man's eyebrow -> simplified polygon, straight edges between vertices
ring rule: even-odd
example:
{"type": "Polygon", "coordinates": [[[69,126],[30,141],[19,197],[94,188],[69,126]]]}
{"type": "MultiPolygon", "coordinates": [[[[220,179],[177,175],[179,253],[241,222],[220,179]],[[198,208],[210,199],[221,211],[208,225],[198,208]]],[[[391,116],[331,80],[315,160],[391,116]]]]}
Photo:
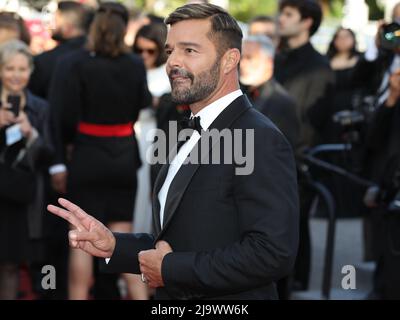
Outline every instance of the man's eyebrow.
{"type": "MultiPolygon", "coordinates": [[[[176,45],[182,47],[190,47],[201,48],[201,45],[198,44],[193,42],[180,42],[176,45]]],[[[165,49],[171,48],[172,47],[168,44],[165,44],[165,49]]]]}
{"type": "Polygon", "coordinates": [[[193,42],[180,42],[179,41],[178,46],[182,46],[187,47],[187,46],[191,47],[195,47],[199,48],[202,46],[198,44],[193,42]]]}

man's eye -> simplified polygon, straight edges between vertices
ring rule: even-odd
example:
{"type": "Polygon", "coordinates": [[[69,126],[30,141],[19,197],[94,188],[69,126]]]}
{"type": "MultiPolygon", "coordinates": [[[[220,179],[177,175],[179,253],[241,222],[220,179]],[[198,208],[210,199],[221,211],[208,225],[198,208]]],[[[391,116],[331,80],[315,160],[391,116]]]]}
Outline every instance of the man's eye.
{"type": "Polygon", "coordinates": [[[186,48],[185,51],[188,53],[194,53],[195,51],[195,50],[190,48],[186,48]]]}
{"type": "Polygon", "coordinates": [[[166,55],[169,55],[167,56],[171,55],[172,51],[173,50],[167,49],[169,50],[165,50],[166,55]]]}

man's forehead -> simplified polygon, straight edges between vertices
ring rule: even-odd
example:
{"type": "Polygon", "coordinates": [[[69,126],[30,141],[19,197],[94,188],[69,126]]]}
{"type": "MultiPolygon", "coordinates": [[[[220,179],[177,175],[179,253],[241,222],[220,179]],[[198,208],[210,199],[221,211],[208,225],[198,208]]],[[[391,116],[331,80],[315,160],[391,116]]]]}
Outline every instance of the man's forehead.
{"type": "Polygon", "coordinates": [[[202,37],[202,36],[206,37],[209,31],[210,31],[211,23],[209,19],[188,19],[190,20],[185,20],[177,22],[172,25],[168,26],[168,36],[169,38],[177,36],[180,37],[188,37],[188,39],[194,39],[197,37],[202,37]]]}
{"type": "Polygon", "coordinates": [[[191,19],[177,22],[170,26],[169,25],[167,37],[166,45],[176,45],[179,43],[194,43],[198,45],[204,44],[204,41],[211,41],[208,37],[208,33],[210,32],[211,24],[210,19],[191,19]]]}
{"type": "Polygon", "coordinates": [[[282,12],[284,11],[297,12],[300,14],[300,12],[298,8],[294,6],[286,5],[288,6],[283,7],[281,11],[282,12]]]}

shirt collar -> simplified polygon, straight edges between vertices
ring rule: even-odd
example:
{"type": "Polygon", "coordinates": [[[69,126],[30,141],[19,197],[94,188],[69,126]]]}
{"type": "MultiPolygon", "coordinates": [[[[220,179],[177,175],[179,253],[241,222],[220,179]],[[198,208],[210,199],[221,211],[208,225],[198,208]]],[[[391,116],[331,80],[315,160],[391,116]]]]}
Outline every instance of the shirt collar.
{"type": "MultiPolygon", "coordinates": [[[[218,117],[221,112],[240,96],[244,93],[239,89],[228,94],[208,105],[199,111],[196,115],[200,117],[200,123],[203,130],[207,130],[214,120],[218,117]]],[[[193,117],[193,112],[190,116],[193,117]]]]}

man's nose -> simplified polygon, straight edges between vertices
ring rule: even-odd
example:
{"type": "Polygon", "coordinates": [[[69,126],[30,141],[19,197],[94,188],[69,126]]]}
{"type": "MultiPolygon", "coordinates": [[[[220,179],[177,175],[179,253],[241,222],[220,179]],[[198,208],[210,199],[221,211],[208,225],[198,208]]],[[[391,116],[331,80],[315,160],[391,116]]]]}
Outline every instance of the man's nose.
{"type": "Polygon", "coordinates": [[[173,51],[169,56],[167,60],[167,66],[171,69],[176,67],[180,68],[183,67],[183,62],[182,55],[181,55],[175,51],[173,51]]]}

